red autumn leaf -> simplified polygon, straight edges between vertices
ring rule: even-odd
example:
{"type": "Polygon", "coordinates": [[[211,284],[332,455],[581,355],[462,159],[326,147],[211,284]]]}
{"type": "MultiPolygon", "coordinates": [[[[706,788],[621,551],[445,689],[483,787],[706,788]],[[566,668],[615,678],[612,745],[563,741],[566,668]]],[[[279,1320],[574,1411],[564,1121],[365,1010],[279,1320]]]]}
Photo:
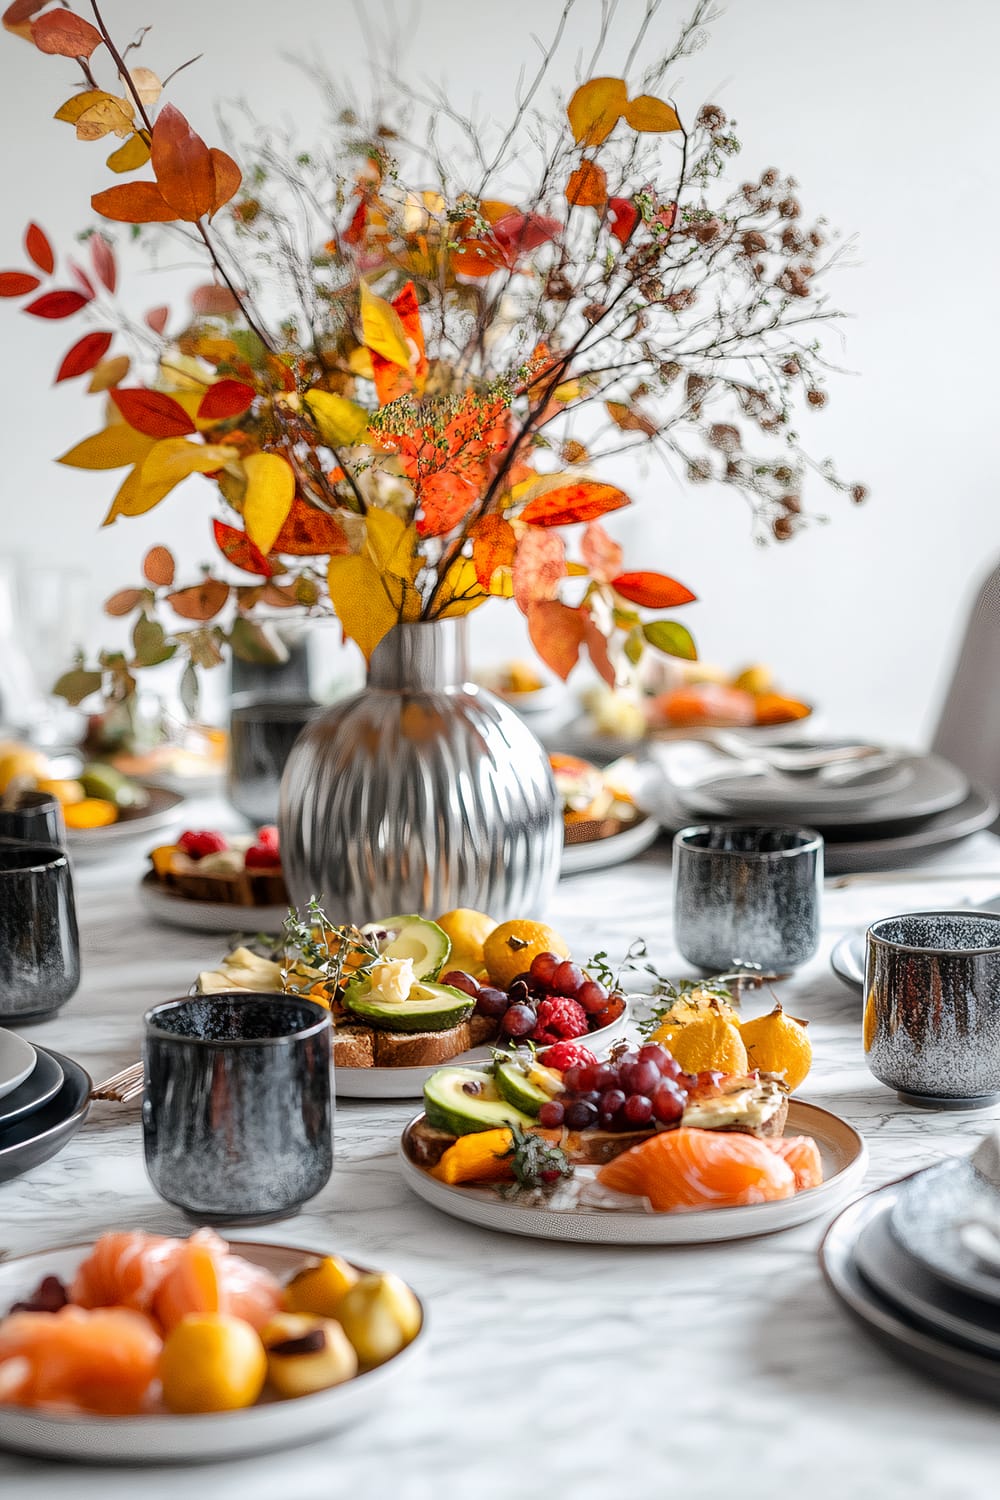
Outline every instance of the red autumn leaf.
{"type": "Polygon", "coordinates": [[[32,274],[15,271],[0,272],[0,297],[14,297],[26,294],[36,289],[40,284],[40,279],[32,274]]]}
{"type": "Polygon", "coordinates": [[[168,395],[141,387],[133,388],[118,388],[111,390],[110,396],[124,419],[133,430],[157,439],[191,434],[196,431],[195,423],[181,405],[168,395]]]}
{"type": "Polygon", "coordinates": [[[414,354],[408,371],[386,359],[376,350],[370,350],[379,406],[384,405],[416,387],[421,390],[426,379],[427,367],[424,336],[413,282],[408,281],[391,303],[399,318],[405,333],[414,346],[414,354]]]}
{"type": "Polygon", "coordinates": [[[31,38],[38,49],[44,53],[72,58],[89,58],[103,39],[100,32],[92,24],[68,10],[56,9],[41,16],[31,25],[31,38]]]}
{"type": "Polygon", "coordinates": [[[608,208],[611,221],[611,234],[624,246],[629,239],[639,218],[639,212],[632,200],[619,197],[611,197],[608,201],[608,208]]]}
{"type": "Polygon", "coordinates": [[[114,293],[117,282],[116,260],[112,246],[100,233],[94,233],[90,239],[90,247],[92,263],[96,274],[108,292],[114,293]]]}
{"type": "Polygon", "coordinates": [[[74,344],[64,357],[56,376],[55,383],[78,376],[94,368],[104,356],[111,344],[113,337],[112,332],[91,332],[74,344]]]}
{"type": "Polygon", "coordinates": [[[144,558],[142,567],[143,573],[147,580],[156,586],[168,586],[173,583],[175,574],[175,565],[173,556],[167,548],[161,545],[157,545],[150,549],[144,558]]]}
{"type": "Polygon", "coordinates": [[[553,239],[563,227],[558,219],[540,214],[515,212],[504,216],[493,225],[493,237],[506,252],[511,263],[516,256],[526,253],[553,239]]]}
{"type": "Polygon", "coordinates": [[[242,173],[236,162],[226,153],[216,148],[211,148],[209,153],[213,169],[214,181],[214,194],[211,212],[212,216],[229,202],[242,185],[242,173]]]}
{"type": "Polygon", "coordinates": [[[113,617],[124,616],[131,613],[146,597],[144,589],[128,588],[111,595],[103,604],[104,612],[113,617]]]}
{"type": "Polygon", "coordinates": [[[629,498],[616,487],[592,480],[581,481],[547,491],[528,502],[520,515],[521,520],[536,526],[548,527],[594,520],[600,516],[629,504],[629,498]]]}
{"type": "Polygon", "coordinates": [[[582,537],[581,548],[583,561],[594,580],[605,582],[620,571],[623,559],[622,547],[608,535],[598,522],[592,522],[586,526],[582,537]]]}
{"type": "Polygon", "coordinates": [[[255,394],[254,388],[242,382],[231,379],[224,379],[209,387],[198,408],[197,415],[200,420],[224,420],[244,413],[252,404],[255,394]]]}
{"type": "Polygon", "coordinates": [[[166,600],[175,613],[184,618],[204,622],[216,616],[227,602],[231,591],[229,585],[221,581],[209,577],[204,579],[201,583],[167,595],[166,600]]]}
{"type": "Polygon", "coordinates": [[[167,201],[156,183],[145,181],[135,181],[118,185],[92,196],[91,203],[94,210],[110,220],[131,223],[172,222],[178,218],[177,212],[167,201]]]}
{"type": "Polygon", "coordinates": [[[519,540],[513,566],[513,585],[514,599],[526,615],[530,605],[539,601],[554,598],[560,581],[566,575],[565,550],[562,540],[555,533],[531,528],[523,534],[519,540]]]}
{"type": "Polygon", "coordinates": [[[446,470],[428,476],[421,481],[419,489],[420,508],[415,526],[419,535],[429,537],[444,535],[466,517],[477,496],[477,488],[470,478],[446,470]]]}
{"type": "Polygon", "coordinates": [[[32,315],[48,319],[59,319],[70,316],[85,306],[91,299],[80,292],[70,289],[63,289],[46,293],[25,306],[23,311],[32,315]]]}
{"type": "Polygon", "coordinates": [[[11,30],[19,29],[25,26],[32,16],[43,9],[48,0],[13,0],[3,13],[1,20],[4,27],[11,30]]]}
{"type": "Polygon", "coordinates": [[[300,556],[347,555],[351,548],[346,535],[333,517],[307,504],[297,496],[270,550],[277,553],[300,556]]]}
{"type": "Polygon", "coordinates": [[[657,608],[677,606],[694,600],[696,596],[680,582],[658,572],[639,571],[619,574],[610,580],[612,586],[623,598],[642,607],[657,608]]]}
{"type": "Polygon", "coordinates": [[[608,640],[598,628],[590,611],[584,611],[584,645],[590,656],[593,665],[598,674],[609,687],[614,687],[616,680],[616,672],[608,652],[608,640]]]}
{"type": "Polygon", "coordinates": [[[496,568],[512,565],[516,551],[517,539],[511,523],[498,515],[487,515],[477,522],[473,530],[473,561],[480,586],[487,591],[496,568]]]}
{"type": "Polygon", "coordinates": [[[50,241],[42,229],[33,222],[28,225],[25,236],[25,248],[30,259],[45,273],[50,274],[54,271],[55,258],[50,241]]]}
{"type": "Polygon", "coordinates": [[[212,524],[216,542],[226,559],[240,570],[263,577],[271,577],[274,571],[264,555],[245,533],[216,519],[212,524]]]}
{"type": "Polygon", "coordinates": [[[74,277],[81,288],[91,301],[96,295],[96,290],[92,282],[87,274],[79,265],[72,261],[69,261],[69,268],[71,273],[74,277]]]}
{"type": "Polygon", "coordinates": [[[226,287],[212,282],[196,289],[191,295],[191,304],[194,311],[205,316],[225,316],[238,310],[239,304],[232,292],[226,287]]]}
{"type": "Polygon", "coordinates": [[[213,210],[216,196],[215,166],[207,145],[192,129],[187,120],[175,106],[168,104],[158,114],[152,131],[151,144],[152,165],[159,189],[167,203],[176,211],[174,216],[188,222],[195,222],[213,210]]]}
{"type": "Polygon", "coordinates": [[[585,159],[571,175],[566,185],[566,198],[570,204],[578,206],[590,206],[602,208],[607,201],[607,180],[605,171],[600,165],[585,159]]]}
{"type": "Polygon", "coordinates": [[[156,334],[162,334],[164,330],[169,317],[169,308],[165,306],[160,306],[148,311],[143,318],[146,323],[156,334]]]}
{"type": "Polygon", "coordinates": [[[530,638],[538,654],[557,676],[565,681],[576,664],[584,637],[584,611],[577,607],[570,607],[556,600],[550,599],[529,603],[526,611],[530,638]]]}

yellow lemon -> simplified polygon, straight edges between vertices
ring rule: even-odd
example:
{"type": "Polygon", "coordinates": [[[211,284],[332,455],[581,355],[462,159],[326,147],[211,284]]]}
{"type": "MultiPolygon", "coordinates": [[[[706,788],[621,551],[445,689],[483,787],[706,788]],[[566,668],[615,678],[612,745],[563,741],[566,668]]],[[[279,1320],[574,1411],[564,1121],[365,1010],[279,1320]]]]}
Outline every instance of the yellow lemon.
{"type": "Polygon", "coordinates": [[[261,1393],[267,1373],[267,1357],[261,1339],[250,1324],[222,1312],[186,1315],[168,1335],[160,1357],[160,1373],[165,1404],[176,1413],[200,1413],[240,1409],[252,1405],[261,1393]]]}
{"type": "Polygon", "coordinates": [[[0,757],[0,794],[6,791],[9,785],[15,780],[29,782],[33,786],[37,779],[44,776],[48,768],[45,756],[27,746],[9,745],[0,757]]]}
{"type": "Polygon", "coordinates": [[[765,1072],[783,1074],[786,1086],[793,1091],[804,1081],[810,1070],[812,1059],[812,1047],[806,1031],[807,1023],[786,1015],[778,1003],[772,1012],[742,1023],[740,1032],[747,1051],[750,1067],[765,1072]]]}
{"type": "Polygon", "coordinates": [[[487,914],[464,908],[459,908],[448,912],[436,919],[436,923],[447,935],[452,945],[451,953],[447,962],[447,970],[459,969],[477,976],[485,970],[483,946],[486,939],[496,928],[497,922],[487,914]]]}
{"type": "Polygon", "coordinates": [[[113,802],[101,798],[85,797],[80,800],[63,806],[63,818],[68,829],[91,829],[105,826],[115,823],[118,818],[118,810],[113,802]]]}
{"type": "Polygon", "coordinates": [[[484,960],[492,983],[506,990],[516,976],[529,968],[535,956],[543,952],[551,952],[562,958],[569,957],[569,949],[563,938],[546,924],[525,919],[512,919],[496,927],[487,937],[483,945],[484,960]]]}
{"type": "Polygon", "coordinates": [[[64,806],[77,803],[83,800],[86,795],[80,781],[48,778],[38,778],[35,788],[40,792],[54,797],[64,806]]]}
{"type": "Polygon", "coordinates": [[[768,666],[761,664],[755,664],[745,668],[732,679],[732,686],[754,695],[758,695],[772,691],[773,687],[773,673],[768,666]]]}
{"type": "Polygon", "coordinates": [[[672,1030],[664,1027],[665,1035],[661,1036],[659,1027],[651,1039],[662,1042],[685,1071],[691,1073],[714,1070],[729,1074],[742,1074],[748,1072],[748,1054],[739,1030],[735,1024],[721,1016],[707,1015],[701,1019],[672,1030]]]}
{"type": "Polygon", "coordinates": [[[712,1016],[719,1017],[739,1025],[739,1013],[730,1002],[712,992],[696,989],[681,996],[666,1010],[662,1012],[657,1030],[652,1039],[658,1041],[664,1041],[659,1031],[674,1030],[712,1016]]]}

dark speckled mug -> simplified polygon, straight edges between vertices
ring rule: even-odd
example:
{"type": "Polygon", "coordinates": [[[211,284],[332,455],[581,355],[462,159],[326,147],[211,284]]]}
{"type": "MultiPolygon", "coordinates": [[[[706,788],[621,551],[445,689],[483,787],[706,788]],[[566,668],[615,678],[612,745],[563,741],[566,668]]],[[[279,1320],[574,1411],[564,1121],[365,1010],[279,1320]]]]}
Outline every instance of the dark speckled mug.
{"type": "Polygon", "coordinates": [[[0,838],[0,1024],[47,1019],[74,994],[80,982],[80,953],[72,876],[65,851],[53,845],[0,838]]]}
{"type": "Polygon", "coordinates": [[[151,1181],[161,1196],[201,1223],[261,1222],[290,1215],[321,1190],[332,1171],[331,1023],[328,1010],[309,1000],[282,995],[215,994],[178,1000],[155,1006],[145,1015],[143,1128],[146,1166],[151,1181]]]}
{"type": "Polygon", "coordinates": [[[904,1102],[931,1107],[960,1109],[995,1104],[1000,1098],[1000,915],[964,911],[904,913],[874,922],[868,931],[865,980],[864,1041],[866,1060],[874,1076],[896,1091],[904,1102]]]}

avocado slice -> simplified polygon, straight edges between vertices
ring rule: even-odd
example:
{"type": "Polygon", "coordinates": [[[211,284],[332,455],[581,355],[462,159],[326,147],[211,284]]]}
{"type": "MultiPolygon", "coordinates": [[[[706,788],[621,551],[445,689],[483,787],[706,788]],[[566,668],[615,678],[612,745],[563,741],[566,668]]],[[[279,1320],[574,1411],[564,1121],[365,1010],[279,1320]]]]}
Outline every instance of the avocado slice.
{"type": "Polygon", "coordinates": [[[392,916],[367,924],[365,930],[384,930],[390,934],[389,940],[380,946],[381,957],[393,959],[411,958],[413,962],[414,974],[418,980],[436,980],[451,953],[451,942],[445,932],[432,921],[411,914],[392,916]]]}
{"type": "Polygon", "coordinates": [[[422,981],[414,984],[407,999],[402,1001],[387,1000],[377,993],[372,992],[370,980],[366,975],[350,983],[344,993],[344,1004],[353,1014],[381,1030],[410,1033],[448,1030],[468,1018],[474,1007],[474,1000],[463,992],[449,986],[422,981]]]}
{"type": "Polygon", "coordinates": [[[500,1096],[493,1079],[488,1072],[471,1068],[445,1067],[435,1072],[424,1084],[425,1113],[429,1125],[456,1135],[462,1135],[514,1124],[527,1128],[535,1123],[533,1116],[525,1113],[500,1096]]]}
{"type": "Polygon", "coordinates": [[[494,1067],[494,1079],[497,1090],[503,1099],[520,1110],[536,1118],[542,1106],[553,1097],[553,1093],[544,1091],[515,1058],[497,1058],[494,1067]]]}

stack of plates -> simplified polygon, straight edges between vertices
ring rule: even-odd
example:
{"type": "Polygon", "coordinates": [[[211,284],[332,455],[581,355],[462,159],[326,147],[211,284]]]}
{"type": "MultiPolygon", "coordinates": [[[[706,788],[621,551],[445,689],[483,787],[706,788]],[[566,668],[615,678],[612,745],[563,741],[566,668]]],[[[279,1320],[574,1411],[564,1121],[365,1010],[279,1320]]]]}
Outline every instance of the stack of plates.
{"type": "MultiPolygon", "coordinates": [[[[656,774],[646,774],[641,795],[645,810],[676,827],[682,822],[726,819],[766,823],[801,823],[817,829],[825,836],[827,873],[893,868],[992,825],[999,809],[993,793],[971,782],[956,766],[936,755],[886,750],[867,769],[863,760],[854,768],[838,766],[833,780],[826,773],[806,772],[784,773],[768,769],[761,761],[744,769],[738,761],[708,756],[705,769],[681,782],[671,781],[670,752],[660,753],[656,774]]],[[[811,745],[795,742],[795,751],[832,749],[837,742],[811,745]]]]}
{"type": "Polygon", "coordinates": [[[59,1053],[31,1045],[17,1034],[0,1028],[0,1183],[15,1177],[53,1156],[81,1126],[88,1112],[91,1079],[77,1063],[59,1053]]]}
{"type": "Polygon", "coordinates": [[[944,1162],[857,1200],[834,1221],[820,1249],[821,1264],[829,1285],[851,1314],[887,1349],[934,1377],[1000,1403],[1000,1241],[981,1225],[1000,1222],[1000,1194],[965,1158],[944,1162]]]}

